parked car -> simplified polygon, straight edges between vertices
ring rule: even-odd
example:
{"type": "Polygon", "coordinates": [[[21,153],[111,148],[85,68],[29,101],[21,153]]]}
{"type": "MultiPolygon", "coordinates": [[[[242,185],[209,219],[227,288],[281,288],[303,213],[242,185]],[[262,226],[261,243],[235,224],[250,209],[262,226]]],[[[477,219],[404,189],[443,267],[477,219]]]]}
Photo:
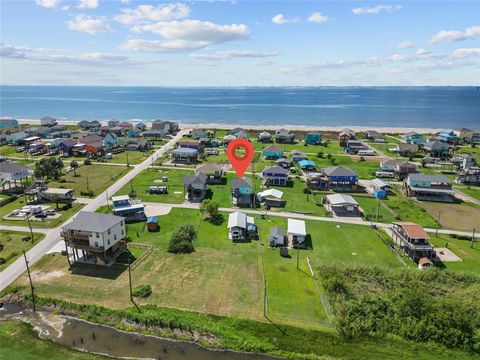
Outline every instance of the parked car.
{"type": "Polygon", "coordinates": [[[52,216],[56,215],[56,211],[54,210],[48,210],[44,211],[44,214],[48,216],[52,216]]]}
{"type": "Polygon", "coordinates": [[[19,147],[15,149],[17,150],[16,151],[17,153],[24,152],[25,149],[23,147],[19,147]]]}
{"type": "Polygon", "coordinates": [[[43,211],[42,213],[37,214],[36,213],[35,218],[46,218],[47,216],[43,211]]]}

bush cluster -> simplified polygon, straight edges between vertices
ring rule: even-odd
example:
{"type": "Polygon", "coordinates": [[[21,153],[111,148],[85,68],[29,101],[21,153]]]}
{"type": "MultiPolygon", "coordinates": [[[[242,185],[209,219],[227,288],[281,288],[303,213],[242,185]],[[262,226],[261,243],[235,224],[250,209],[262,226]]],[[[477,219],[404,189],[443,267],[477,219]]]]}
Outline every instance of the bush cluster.
{"type": "Polygon", "coordinates": [[[196,232],[192,224],[184,224],[179,226],[179,228],[172,234],[169,245],[168,251],[172,253],[191,253],[195,250],[192,242],[196,239],[196,232]]]}

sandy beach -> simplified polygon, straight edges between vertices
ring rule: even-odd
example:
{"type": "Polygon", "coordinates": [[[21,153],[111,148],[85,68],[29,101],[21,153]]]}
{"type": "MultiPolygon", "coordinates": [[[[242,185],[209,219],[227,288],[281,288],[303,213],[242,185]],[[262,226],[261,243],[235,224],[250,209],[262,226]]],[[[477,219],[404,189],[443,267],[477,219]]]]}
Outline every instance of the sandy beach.
{"type": "MultiPolygon", "coordinates": [[[[343,125],[335,126],[314,126],[292,125],[285,124],[281,125],[252,125],[211,123],[197,124],[179,123],[180,129],[205,128],[212,129],[212,128],[229,130],[239,127],[249,130],[262,131],[260,130],[273,131],[283,128],[286,128],[293,131],[340,131],[347,127],[357,132],[361,132],[369,130],[374,130],[383,133],[396,133],[401,134],[413,131],[425,134],[435,134],[442,130],[438,128],[420,128],[392,127],[379,127],[371,126],[367,127],[343,125]]],[[[27,124],[38,125],[41,121],[38,119],[17,119],[20,124],[27,124]]],[[[81,120],[58,120],[58,123],[64,125],[70,125],[78,122],[81,120]]],[[[107,125],[107,121],[100,121],[103,125],[107,125]]],[[[147,126],[151,126],[151,122],[146,121],[147,126]]],[[[139,122],[131,120],[132,123],[139,122]]]]}

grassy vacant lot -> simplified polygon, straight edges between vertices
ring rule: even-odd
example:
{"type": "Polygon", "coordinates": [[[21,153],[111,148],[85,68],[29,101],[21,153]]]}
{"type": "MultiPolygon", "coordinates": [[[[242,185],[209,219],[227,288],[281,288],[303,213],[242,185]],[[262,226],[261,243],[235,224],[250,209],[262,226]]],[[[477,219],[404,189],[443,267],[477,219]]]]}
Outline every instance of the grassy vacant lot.
{"type": "Polygon", "coordinates": [[[477,165],[478,164],[480,164],[480,147],[478,146],[477,146],[474,148],[470,146],[459,146],[457,151],[455,152],[458,154],[470,154],[475,157],[477,165]]]}
{"type": "Polygon", "coordinates": [[[378,200],[366,194],[360,195],[354,195],[355,200],[358,202],[363,211],[364,218],[369,220],[373,218],[373,221],[383,222],[390,223],[398,221],[395,216],[394,212],[387,207],[382,199],[378,204],[378,200]],[[376,216],[377,214],[377,206],[378,208],[378,221],[376,216]]]}
{"type": "Polygon", "coordinates": [[[400,217],[399,221],[415,222],[425,227],[434,228],[437,226],[437,223],[434,217],[433,217],[424,209],[419,206],[419,202],[414,201],[409,199],[402,195],[399,186],[393,186],[393,192],[389,195],[387,199],[383,200],[383,203],[398,214],[400,217]]]}
{"type": "Polygon", "coordinates": [[[32,247],[41,240],[43,239],[44,235],[39,233],[34,233],[34,242],[33,244],[30,238],[30,233],[23,232],[11,231],[0,230],[0,242],[3,246],[3,248],[0,252],[0,258],[4,258],[6,262],[4,264],[0,264],[0,271],[7,267],[20,256],[22,255],[22,250],[28,251],[32,247]],[[21,240],[26,237],[30,239],[27,241],[21,240]]]}
{"type": "Polygon", "coordinates": [[[123,164],[127,164],[127,155],[128,157],[128,163],[132,165],[133,164],[139,164],[149,157],[153,152],[153,150],[149,150],[151,151],[140,152],[142,151],[125,151],[118,154],[112,154],[112,158],[111,160],[107,160],[107,162],[112,163],[123,164]]]}
{"type": "Polygon", "coordinates": [[[438,236],[432,235],[430,237],[430,242],[436,247],[447,247],[463,260],[460,262],[443,262],[443,265],[450,270],[457,270],[473,272],[480,276],[480,239],[477,238],[473,245],[473,249],[471,246],[471,239],[461,239],[445,234],[439,234],[438,236]]]}
{"type": "Polygon", "coordinates": [[[82,165],[76,169],[76,177],[73,171],[69,172],[62,177],[63,180],[57,181],[51,181],[48,185],[52,187],[75,189],[75,196],[80,197],[82,192],[87,192],[87,177],[88,179],[88,188],[93,192],[95,196],[101,193],[121,177],[126,174],[129,170],[128,168],[119,166],[99,165],[93,164],[91,165],[82,165]]]}
{"type": "Polygon", "coordinates": [[[193,174],[193,170],[181,170],[173,167],[160,169],[156,168],[150,168],[143,171],[138,175],[129,183],[119,190],[115,195],[128,195],[133,188],[136,192],[138,197],[144,201],[151,202],[178,203],[184,203],[183,182],[184,176],[193,174]],[[168,194],[147,194],[146,191],[149,186],[168,186],[168,194]],[[153,181],[163,178],[164,175],[168,177],[168,183],[157,183],[153,181]]]}
{"type": "MultiPolygon", "coordinates": [[[[142,304],[149,303],[189,310],[261,320],[263,308],[263,267],[268,285],[269,316],[279,321],[292,324],[299,323],[314,326],[325,323],[325,316],[315,284],[309,274],[306,257],[310,258],[313,266],[332,263],[376,265],[395,268],[402,266],[368,227],[319,222],[307,222],[307,231],[312,234],[312,247],[300,251],[300,271],[296,269],[296,251],[291,251],[290,258],[280,257],[279,251],[268,248],[268,232],[271,226],[278,225],[286,230],[286,218],[274,218],[270,221],[256,216],[255,221],[260,230],[260,241],[234,244],[227,239],[227,214],[223,214],[223,219],[214,224],[202,220],[199,211],[187,209],[173,209],[169,215],[159,216],[160,231],[156,234],[145,231],[143,223],[127,225],[127,232],[133,242],[141,242],[154,245],[157,250],[142,261],[132,272],[133,284],[150,284],[154,292],[149,298],[137,301],[142,304]],[[192,223],[198,230],[198,238],[195,243],[196,252],[188,255],[174,255],[166,252],[171,233],[182,223],[192,223]]],[[[77,266],[70,274],[65,257],[56,254],[47,256],[36,265],[32,272],[37,292],[41,296],[52,296],[80,303],[94,303],[117,308],[129,306],[128,275],[125,270],[90,266],[77,266]]],[[[25,285],[26,278],[22,277],[18,282],[25,285]]]]}
{"type": "Polygon", "coordinates": [[[19,359],[28,360],[62,360],[66,359],[87,360],[106,359],[105,357],[76,351],[50,341],[40,339],[35,331],[29,325],[20,322],[2,321],[0,325],[1,358],[7,360],[19,359]]]}
{"type": "MultiPolygon", "coordinates": [[[[67,209],[63,208],[64,204],[59,204],[59,208],[56,209],[58,214],[61,214],[61,216],[57,218],[48,217],[40,220],[35,219],[31,218],[31,223],[32,227],[48,228],[52,228],[58,226],[81,209],[83,205],[77,203],[73,203],[71,208],[67,209]]],[[[28,226],[28,222],[25,220],[4,220],[3,217],[12,211],[20,208],[26,205],[25,201],[23,197],[21,197],[14,201],[1,207],[0,208],[0,224],[5,225],[28,226]]],[[[53,209],[55,209],[56,205],[55,203],[42,203],[41,206],[48,206],[53,209]]]]}
{"type": "Polygon", "coordinates": [[[419,206],[424,209],[433,217],[438,218],[440,213],[440,225],[445,228],[457,230],[470,231],[479,225],[480,221],[480,206],[465,202],[465,203],[456,204],[436,202],[426,202],[426,201],[419,203],[419,206]]]}

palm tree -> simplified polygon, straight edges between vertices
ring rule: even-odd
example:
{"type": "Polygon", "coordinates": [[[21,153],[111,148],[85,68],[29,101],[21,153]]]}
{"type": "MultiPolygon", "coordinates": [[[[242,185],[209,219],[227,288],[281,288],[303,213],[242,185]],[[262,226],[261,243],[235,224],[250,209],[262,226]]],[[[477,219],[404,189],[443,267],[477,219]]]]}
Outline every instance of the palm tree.
{"type": "Polygon", "coordinates": [[[79,166],[77,161],[74,160],[70,162],[70,167],[74,170],[74,174],[75,178],[77,176],[76,172],[76,168],[79,166]]]}

